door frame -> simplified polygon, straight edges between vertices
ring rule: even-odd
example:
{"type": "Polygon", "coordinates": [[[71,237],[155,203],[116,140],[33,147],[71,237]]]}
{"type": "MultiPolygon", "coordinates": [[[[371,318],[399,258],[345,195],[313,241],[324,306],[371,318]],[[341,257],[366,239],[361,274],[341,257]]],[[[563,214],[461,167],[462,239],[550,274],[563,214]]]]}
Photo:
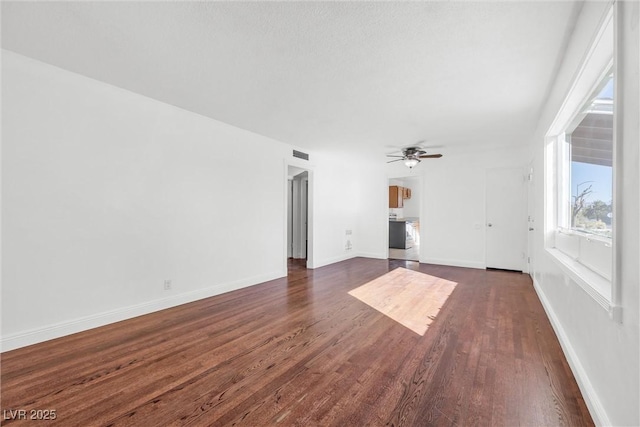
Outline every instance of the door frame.
{"type": "Polygon", "coordinates": [[[307,161],[300,160],[296,158],[284,159],[283,172],[283,225],[282,268],[285,275],[287,271],[288,249],[289,241],[288,234],[289,182],[291,177],[289,171],[291,167],[308,172],[307,210],[306,214],[307,218],[307,239],[306,268],[315,268],[314,245],[314,189],[315,185],[314,166],[307,161]]]}
{"type": "Polygon", "coordinates": [[[419,186],[419,191],[415,193],[419,194],[419,212],[420,234],[420,245],[418,255],[418,262],[422,262],[425,244],[423,244],[424,240],[423,237],[424,233],[423,220],[425,215],[424,204],[424,185],[425,181],[424,174],[414,175],[409,175],[404,174],[400,175],[387,175],[385,193],[387,195],[385,201],[386,222],[385,223],[385,255],[386,259],[389,259],[389,225],[388,216],[389,210],[388,193],[388,189],[391,180],[397,180],[412,179],[417,181],[419,186]]]}
{"type": "Polygon", "coordinates": [[[535,197],[534,174],[533,160],[528,166],[527,183],[527,254],[527,258],[525,264],[525,272],[529,274],[533,277],[534,273],[534,242],[536,225],[535,220],[535,197]]]}
{"type": "MultiPolygon", "coordinates": [[[[520,214],[519,223],[522,228],[527,226],[526,216],[527,214],[527,196],[528,182],[525,181],[526,168],[517,166],[515,167],[503,167],[489,168],[485,169],[485,268],[505,268],[505,265],[492,265],[488,262],[490,257],[489,244],[489,228],[494,220],[489,214],[490,203],[489,191],[491,191],[488,178],[489,174],[495,171],[513,171],[519,177],[521,184],[521,190],[526,193],[521,195],[520,204],[520,210],[516,213],[520,214]]],[[[512,271],[519,271],[524,272],[526,269],[526,261],[528,241],[528,237],[523,228],[521,236],[521,242],[522,246],[519,249],[521,256],[520,266],[512,271]]],[[[512,269],[510,265],[509,269],[512,269]]]]}
{"type": "Polygon", "coordinates": [[[291,246],[291,256],[295,259],[307,259],[308,217],[308,171],[305,170],[293,176],[289,179],[291,186],[291,205],[287,215],[291,215],[288,220],[288,225],[291,231],[291,238],[288,242],[291,246]]]}

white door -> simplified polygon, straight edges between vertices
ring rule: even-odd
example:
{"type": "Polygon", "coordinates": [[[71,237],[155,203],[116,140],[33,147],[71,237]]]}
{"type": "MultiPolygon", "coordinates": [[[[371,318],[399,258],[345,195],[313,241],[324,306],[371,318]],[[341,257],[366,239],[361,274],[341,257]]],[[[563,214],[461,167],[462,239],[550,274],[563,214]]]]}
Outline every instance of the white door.
{"type": "Polygon", "coordinates": [[[527,190],[524,170],[519,168],[508,169],[488,169],[486,177],[486,267],[519,271],[525,270],[526,254],[526,237],[527,223],[526,218],[527,190]]]}
{"type": "Polygon", "coordinates": [[[533,177],[533,163],[531,163],[528,168],[527,183],[527,192],[528,196],[527,211],[527,243],[526,268],[525,272],[529,273],[533,278],[534,272],[533,257],[534,231],[536,226],[534,217],[535,215],[535,191],[533,177]]]}

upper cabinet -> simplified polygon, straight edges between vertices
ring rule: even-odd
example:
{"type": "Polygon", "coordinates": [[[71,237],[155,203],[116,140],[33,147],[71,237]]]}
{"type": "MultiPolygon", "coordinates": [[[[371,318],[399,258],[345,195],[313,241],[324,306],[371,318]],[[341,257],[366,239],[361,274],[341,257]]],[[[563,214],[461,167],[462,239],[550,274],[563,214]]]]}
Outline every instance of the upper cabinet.
{"type": "Polygon", "coordinates": [[[402,208],[404,203],[403,202],[404,199],[411,199],[411,189],[406,187],[396,186],[389,186],[389,208],[402,208]]]}
{"type": "Polygon", "coordinates": [[[389,208],[403,208],[403,187],[395,186],[389,186],[389,208]]]}
{"type": "Polygon", "coordinates": [[[406,187],[400,187],[403,191],[403,199],[410,199],[411,197],[411,189],[406,187]]]}

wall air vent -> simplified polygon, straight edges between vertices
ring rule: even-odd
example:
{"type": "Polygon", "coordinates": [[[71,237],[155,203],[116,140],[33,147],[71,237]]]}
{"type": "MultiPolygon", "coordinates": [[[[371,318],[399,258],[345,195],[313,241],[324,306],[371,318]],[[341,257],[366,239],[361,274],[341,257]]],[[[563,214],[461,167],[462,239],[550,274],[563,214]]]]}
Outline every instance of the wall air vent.
{"type": "Polygon", "coordinates": [[[309,160],[309,154],[295,150],[293,150],[293,155],[294,157],[306,160],[309,160]]]}

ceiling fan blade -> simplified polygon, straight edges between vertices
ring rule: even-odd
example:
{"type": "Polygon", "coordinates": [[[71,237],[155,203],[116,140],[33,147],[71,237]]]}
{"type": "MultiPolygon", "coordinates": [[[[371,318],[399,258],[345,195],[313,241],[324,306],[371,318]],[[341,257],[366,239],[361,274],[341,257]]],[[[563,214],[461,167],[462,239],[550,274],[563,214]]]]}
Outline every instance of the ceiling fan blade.
{"type": "Polygon", "coordinates": [[[442,154],[433,154],[429,155],[420,155],[419,158],[441,158],[442,156],[442,154]]]}
{"type": "Polygon", "coordinates": [[[389,163],[405,160],[403,159],[405,158],[400,158],[400,159],[393,160],[386,162],[389,163]]]}
{"type": "Polygon", "coordinates": [[[387,157],[399,157],[401,158],[405,156],[397,155],[387,155],[387,157]]]}

